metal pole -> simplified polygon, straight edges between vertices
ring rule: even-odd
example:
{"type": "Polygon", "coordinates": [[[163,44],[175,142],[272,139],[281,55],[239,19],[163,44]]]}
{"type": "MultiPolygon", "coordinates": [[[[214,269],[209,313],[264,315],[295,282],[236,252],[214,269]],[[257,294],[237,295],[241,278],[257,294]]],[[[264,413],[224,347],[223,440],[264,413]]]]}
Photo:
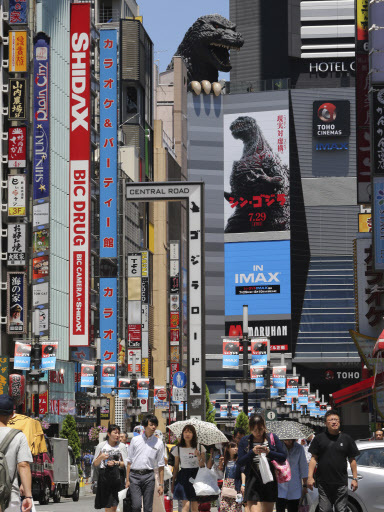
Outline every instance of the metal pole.
{"type": "MultiPolygon", "coordinates": [[[[247,381],[249,377],[248,349],[248,305],[243,305],[243,374],[244,386],[247,381]]],[[[243,410],[248,417],[248,392],[243,392],[243,410]]]]}
{"type": "Polygon", "coordinates": [[[100,354],[101,346],[100,339],[97,339],[96,346],[96,381],[97,405],[96,409],[97,415],[96,420],[97,426],[101,426],[101,407],[100,403],[101,389],[100,384],[101,386],[101,380],[100,376],[101,368],[101,352],[100,354]]]}
{"type": "Polygon", "coordinates": [[[40,334],[40,330],[39,326],[40,318],[40,311],[36,309],[33,313],[34,317],[34,324],[33,328],[35,337],[33,347],[33,361],[35,373],[35,378],[38,386],[37,391],[34,396],[34,409],[35,417],[39,419],[39,395],[40,367],[41,357],[40,334]]]}

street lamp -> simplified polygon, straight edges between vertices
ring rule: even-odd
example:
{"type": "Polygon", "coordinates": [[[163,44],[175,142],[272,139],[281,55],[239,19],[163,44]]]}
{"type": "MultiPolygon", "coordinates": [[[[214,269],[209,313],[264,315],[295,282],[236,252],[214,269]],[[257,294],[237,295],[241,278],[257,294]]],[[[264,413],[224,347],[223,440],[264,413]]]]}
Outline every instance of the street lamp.
{"type": "Polygon", "coordinates": [[[276,409],[277,405],[277,399],[275,398],[265,398],[260,400],[261,408],[264,409],[276,409]]]}
{"type": "MultiPolygon", "coordinates": [[[[248,349],[248,305],[243,305],[243,383],[241,386],[241,391],[243,394],[243,408],[248,415],[248,393],[255,389],[255,383],[250,379],[249,374],[248,349]]],[[[235,388],[238,390],[238,387],[235,388]]]]}

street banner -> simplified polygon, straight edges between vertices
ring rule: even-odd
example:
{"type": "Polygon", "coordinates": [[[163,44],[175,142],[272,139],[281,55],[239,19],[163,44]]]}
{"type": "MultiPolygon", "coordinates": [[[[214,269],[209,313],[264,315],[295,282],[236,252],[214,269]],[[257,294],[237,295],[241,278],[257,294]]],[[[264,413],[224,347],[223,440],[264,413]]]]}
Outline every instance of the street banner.
{"type": "Polygon", "coordinates": [[[146,378],[144,379],[143,380],[142,378],[137,380],[137,397],[139,398],[143,398],[148,399],[149,395],[149,388],[150,380],[146,378]]]}
{"type": "Polygon", "coordinates": [[[31,343],[26,343],[19,341],[15,341],[14,364],[14,370],[29,370],[31,366],[31,343]]]}
{"type": "Polygon", "coordinates": [[[110,389],[116,387],[117,370],[116,365],[116,364],[107,363],[103,363],[101,366],[101,389],[110,389]]]}
{"type": "Polygon", "coordinates": [[[117,224],[118,206],[117,193],[118,189],[117,166],[118,143],[117,136],[117,113],[118,109],[117,94],[117,50],[118,38],[116,29],[100,30],[100,38],[99,42],[100,48],[100,198],[100,257],[117,258],[117,224]]]}
{"type": "Polygon", "coordinates": [[[27,291],[26,272],[7,272],[7,334],[25,334],[27,331],[27,291]]]}
{"type": "Polygon", "coordinates": [[[81,379],[80,386],[83,387],[94,387],[95,383],[94,375],[95,371],[95,365],[93,364],[81,364],[81,379]]]}
{"type": "Polygon", "coordinates": [[[258,389],[264,389],[265,387],[265,380],[266,376],[267,366],[257,365],[250,367],[250,377],[251,379],[255,379],[255,388],[258,389]]]}
{"type": "Polygon", "coordinates": [[[25,376],[18,374],[9,374],[9,387],[8,394],[12,397],[14,401],[14,405],[17,406],[23,403],[25,398],[26,385],[25,384],[25,376]]]}
{"type": "Polygon", "coordinates": [[[17,127],[12,127],[8,128],[8,168],[26,168],[27,134],[27,128],[24,126],[19,126],[17,127]]]}
{"type": "Polygon", "coordinates": [[[239,341],[228,339],[223,339],[223,368],[239,369],[239,341]]]}
{"type": "Polygon", "coordinates": [[[91,102],[90,81],[91,83],[90,68],[91,59],[90,52],[90,25],[91,3],[71,3],[70,41],[70,114],[69,118],[70,134],[70,150],[69,179],[70,183],[69,208],[69,277],[70,281],[69,292],[69,346],[89,346],[90,336],[89,330],[90,320],[90,239],[90,177],[91,131],[90,122],[91,102]]]}
{"type": "Polygon", "coordinates": [[[119,388],[118,393],[118,397],[121,398],[125,398],[129,399],[131,396],[131,391],[130,387],[131,383],[131,379],[126,377],[120,377],[119,380],[118,386],[119,388]]]}
{"type": "Polygon", "coordinates": [[[8,216],[26,216],[26,175],[8,175],[8,216]]]}
{"type": "Polygon", "coordinates": [[[9,31],[9,72],[27,72],[27,31],[9,31]]]}
{"type": "Polygon", "coordinates": [[[18,79],[11,78],[8,83],[9,85],[9,96],[8,119],[10,121],[21,121],[26,119],[27,115],[27,94],[26,79],[22,78],[18,79]]]}
{"type": "Polygon", "coordinates": [[[137,374],[141,375],[141,349],[139,348],[129,348],[128,351],[128,372],[131,373],[137,374]]]}
{"type": "Polygon", "coordinates": [[[50,149],[50,62],[50,39],[46,34],[39,32],[34,39],[34,69],[33,92],[33,137],[32,141],[33,149],[33,199],[36,200],[44,199],[49,197],[50,149]]]}
{"type": "Polygon", "coordinates": [[[239,412],[239,404],[232,404],[232,417],[233,417],[237,418],[239,414],[240,410],[239,412]]]}
{"type": "Polygon", "coordinates": [[[275,397],[279,396],[279,388],[271,386],[270,389],[270,397],[275,397]]]}
{"type": "Polygon", "coordinates": [[[41,370],[54,370],[56,366],[56,357],[58,346],[58,341],[49,340],[41,342],[42,347],[42,351],[41,370]]]}
{"type": "Polygon", "coordinates": [[[287,376],[287,382],[286,380],[287,386],[287,397],[298,397],[299,376],[287,376]]]}
{"type": "Polygon", "coordinates": [[[316,396],[314,395],[308,395],[308,397],[307,410],[312,411],[314,411],[316,407],[316,396]]]}
{"type": "Polygon", "coordinates": [[[228,408],[227,404],[220,404],[220,417],[225,418],[228,416],[228,408]]]}
{"type": "Polygon", "coordinates": [[[25,266],[26,262],[26,226],[23,222],[22,224],[17,223],[8,223],[7,246],[7,266],[25,266]]]}
{"type": "Polygon", "coordinates": [[[298,392],[298,403],[301,405],[308,405],[308,400],[309,388],[307,387],[299,387],[298,392]]]}
{"type": "Polygon", "coordinates": [[[28,17],[28,0],[9,0],[9,11],[8,9],[9,17],[9,24],[14,25],[27,24],[28,20],[27,15],[28,17]]]}
{"type": "Polygon", "coordinates": [[[274,388],[281,389],[285,389],[286,387],[286,366],[274,366],[276,367],[272,367],[272,385],[274,388]]]}

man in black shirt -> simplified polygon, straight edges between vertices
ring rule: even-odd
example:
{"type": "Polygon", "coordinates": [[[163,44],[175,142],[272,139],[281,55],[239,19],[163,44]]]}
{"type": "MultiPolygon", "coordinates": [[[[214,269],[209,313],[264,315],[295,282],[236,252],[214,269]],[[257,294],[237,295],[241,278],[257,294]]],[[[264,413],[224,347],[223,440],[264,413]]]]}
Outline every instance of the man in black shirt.
{"type": "Polygon", "coordinates": [[[352,492],[358,488],[357,473],[357,464],[355,458],[359,453],[356,445],[353,439],[348,435],[340,431],[340,416],[336,411],[330,410],[325,414],[326,431],[316,436],[312,442],[309,451],[312,455],[309,465],[309,471],[307,483],[308,488],[312,490],[314,483],[313,473],[317,464],[316,478],[319,494],[319,512],[331,512],[334,505],[336,512],[345,512],[348,500],[348,485],[347,460],[349,460],[353,476],[351,484],[352,492]]]}

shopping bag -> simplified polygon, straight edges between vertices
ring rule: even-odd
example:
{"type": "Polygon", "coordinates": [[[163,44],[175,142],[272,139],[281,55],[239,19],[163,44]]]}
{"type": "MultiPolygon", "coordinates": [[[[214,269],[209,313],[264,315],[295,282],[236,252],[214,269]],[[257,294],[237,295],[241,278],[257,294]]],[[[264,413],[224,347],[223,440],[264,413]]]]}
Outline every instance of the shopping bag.
{"type": "Polygon", "coordinates": [[[298,510],[298,512],[309,512],[312,502],[312,500],[308,493],[305,493],[300,500],[298,510]]]}
{"type": "Polygon", "coordinates": [[[259,468],[263,483],[265,484],[273,481],[273,476],[269,466],[269,463],[264,452],[260,454],[259,464],[259,468]]]}
{"type": "Polygon", "coordinates": [[[193,486],[197,497],[201,496],[219,496],[219,488],[217,483],[217,479],[214,473],[208,468],[204,467],[199,469],[195,479],[194,478],[193,486]]]}
{"type": "Polygon", "coordinates": [[[129,489],[124,489],[119,492],[118,493],[118,503],[117,512],[123,512],[123,501],[126,497],[127,491],[129,489]]]}
{"type": "Polygon", "coordinates": [[[132,501],[130,488],[128,488],[126,493],[126,497],[123,500],[123,511],[121,512],[132,512],[132,501]]]}
{"type": "Polygon", "coordinates": [[[164,468],[164,481],[168,480],[172,478],[172,470],[171,470],[169,465],[165,465],[164,468]]]}

